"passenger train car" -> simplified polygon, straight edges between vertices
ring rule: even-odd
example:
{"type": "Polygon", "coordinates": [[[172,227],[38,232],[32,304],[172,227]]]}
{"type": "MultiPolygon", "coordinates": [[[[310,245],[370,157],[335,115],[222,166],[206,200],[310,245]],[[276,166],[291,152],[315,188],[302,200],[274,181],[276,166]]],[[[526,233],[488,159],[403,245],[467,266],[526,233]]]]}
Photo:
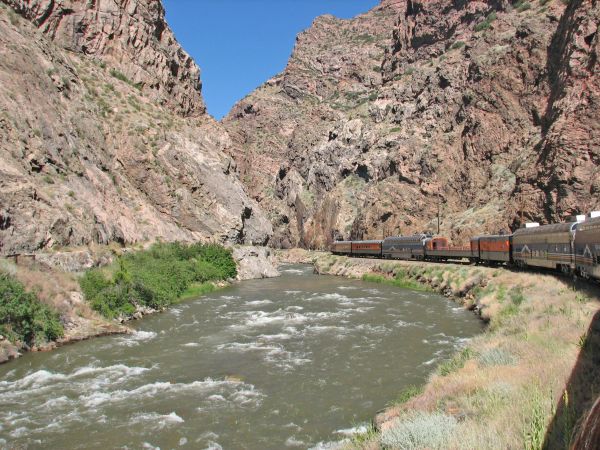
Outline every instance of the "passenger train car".
{"type": "Polygon", "coordinates": [[[512,236],[508,235],[488,235],[486,236],[478,236],[471,239],[471,248],[473,257],[476,261],[485,262],[490,264],[507,263],[511,261],[511,242],[512,236]]]}
{"type": "Polygon", "coordinates": [[[392,236],[381,240],[359,241],[338,241],[333,243],[331,251],[335,254],[359,257],[379,257],[391,259],[438,261],[462,261],[467,260],[473,263],[492,265],[501,264],[523,268],[535,267],[559,270],[567,274],[576,273],[582,277],[600,280],[600,216],[583,221],[522,228],[511,234],[473,236],[468,247],[449,247],[448,239],[442,236],[435,236],[424,234],[417,234],[410,236],[392,236]]]}
{"type": "Polygon", "coordinates": [[[424,259],[425,254],[424,247],[424,243],[428,236],[424,234],[418,234],[411,236],[400,236],[388,237],[383,240],[382,249],[382,257],[391,259],[395,258],[400,259],[413,259],[420,260],[424,259]]]}
{"type": "Polygon", "coordinates": [[[526,228],[517,230],[513,235],[513,260],[515,264],[520,267],[530,266],[554,269],[560,269],[564,272],[567,273],[574,269],[573,242],[577,226],[577,222],[541,226],[532,228],[526,228]]]}
{"type": "Polygon", "coordinates": [[[574,242],[574,264],[578,273],[585,278],[590,278],[600,279],[600,217],[583,222],[577,225],[574,242]]]}

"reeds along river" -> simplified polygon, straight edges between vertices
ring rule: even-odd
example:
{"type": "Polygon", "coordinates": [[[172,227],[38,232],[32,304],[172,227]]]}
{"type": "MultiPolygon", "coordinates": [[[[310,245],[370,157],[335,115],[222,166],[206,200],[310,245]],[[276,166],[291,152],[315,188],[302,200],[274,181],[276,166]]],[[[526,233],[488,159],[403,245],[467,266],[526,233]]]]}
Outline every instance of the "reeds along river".
{"type": "Polygon", "coordinates": [[[134,335],[100,338],[59,349],[51,353],[26,355],[17,361],[0,367],[0,444],[33,448],[156,448],[267,449],[324,447],[345,437],[391,401],[405,385],[422,383],[438,362],[452,354],[455,349],[483,328],[477,317],[438,295],[399,289],[395,287],[314,274],[308,266],[286,266],[280,278],[245,282],[179,306],[135,324],[138,328],[134,335]]]}

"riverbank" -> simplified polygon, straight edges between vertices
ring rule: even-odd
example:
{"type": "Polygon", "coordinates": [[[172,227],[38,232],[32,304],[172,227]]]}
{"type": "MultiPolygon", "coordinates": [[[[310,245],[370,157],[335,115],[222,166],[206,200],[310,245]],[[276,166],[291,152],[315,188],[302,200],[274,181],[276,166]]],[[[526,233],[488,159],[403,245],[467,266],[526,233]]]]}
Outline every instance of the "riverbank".
{"type": "MultiPolygon", "coordinates": [[[[114,265],[118,257],[131,254],[149,247],[141,244],[132,249],[115,245],[107,246],[94,246],[27,255],[19,255],[8,258],[0,258],[0,274],[4,274],[22,285],[26,291],[34,293],[40,303],[59,315],[63,331],[61,338],[39,344],[29,345],[23,342],[13,342],[0,332],[0,364],[18,358],[23,352],[49,351],[57,347],[101,336],[132,333],[126,323],[130,320],[138,320],[147,315],[162,311],[165,308],[155,308],[140,306],[126,317],[122,317],[112,320],[98,313],[85,298],[79,282],[83,273],[94,268],[105,268],[114,265]]],[[[261,247],[237,246],[232,248],[232,256],[237,268],[236,279],[191,284],[176,302],[179,303],[227,286],[236,281],[279,276],[274,264],[270,249],[261,247]]]]}
{"type": "Polygon", "coordinates": [[[440,365],[425,385],[398,392],[398,399],[374,419],[374,427],[364,434],[355,437],[349,448],[417,448],[495,449],[500,448],[566,448],[578,421],[600,390],[600,295],[596,286],[580,284],[547,273],[515,272],[506,269],[464,265],[360,259],[321,254],[314,259],[315,270],[319,273],[391,283],[411,288],[415,282],[423,288],[438,292],[472,310],[488,323],[486,332],[470,341],[454,358],[440,365]]]}

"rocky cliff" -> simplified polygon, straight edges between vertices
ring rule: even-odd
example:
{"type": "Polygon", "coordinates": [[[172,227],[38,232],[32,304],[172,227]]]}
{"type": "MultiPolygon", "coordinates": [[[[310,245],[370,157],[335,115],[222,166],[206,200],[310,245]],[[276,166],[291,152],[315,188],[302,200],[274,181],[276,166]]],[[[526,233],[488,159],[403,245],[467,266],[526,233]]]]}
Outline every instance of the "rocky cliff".
{"type": "Polygon", "coordinates": [[[600,4],[596,1],[570,0],[508,1],[384,0],[378,7],[350,21],[327,16],[319,18],[299,37],[286,69],[239,103],[223,121],[234,142],[229,150],[252,197],[269,213],[275,229],[274,245],[323,247],[336,237],[362,238],[427,230],[436,231],[438,211],[441,218],[441,231],[460,243],[473,234],[517,227],[522,220],[556,221],[600,206],[599,186],[600,134],[598,115],[598,32],[600,4]]]}
{"type": "Polygon", "coordinates": [[[223,127],[206,114],[200,92],[199,69],[176,42],[164,19],[164,11],[159,0],[92,0],[88,1],[2,0],[0,4],[0,245],[0,255],[34,252],[42,249],[112,242],[131,243],[159,238],[167,240],[212,239],[225,242],[265,244],[272,232],[271,225],[257,204],[247,196],[235,172],[235,162],[225,152],[232,142],[223,127]]]}

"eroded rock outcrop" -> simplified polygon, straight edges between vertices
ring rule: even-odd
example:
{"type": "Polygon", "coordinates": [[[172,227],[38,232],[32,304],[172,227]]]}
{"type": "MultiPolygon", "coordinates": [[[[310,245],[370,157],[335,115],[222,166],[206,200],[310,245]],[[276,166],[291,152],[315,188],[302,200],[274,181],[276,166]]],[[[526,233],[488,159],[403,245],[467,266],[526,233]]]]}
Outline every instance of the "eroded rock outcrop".
{"type": "Polygon", "coordinates": [[[374,238],[387,234],[437,230],[438,210],[441,217],[441,231],[460,243],[475,233],[514,229],[522,220],[558,221],[574,213],[600,208],[597,192],[599,159],[597,34],[599,5],[597,1],[545,2],[475,1],[470,2],[391,0],[352,20],[341,20],[328,16],[317,19],[311,28],[301,34],[286,69],[235,106],[224,122],[235,144],[229,150],[250,193],[271,215],[275,231],[272,243],[286,247],[301,245],[321,249],[337,237],[374,238]]]}

